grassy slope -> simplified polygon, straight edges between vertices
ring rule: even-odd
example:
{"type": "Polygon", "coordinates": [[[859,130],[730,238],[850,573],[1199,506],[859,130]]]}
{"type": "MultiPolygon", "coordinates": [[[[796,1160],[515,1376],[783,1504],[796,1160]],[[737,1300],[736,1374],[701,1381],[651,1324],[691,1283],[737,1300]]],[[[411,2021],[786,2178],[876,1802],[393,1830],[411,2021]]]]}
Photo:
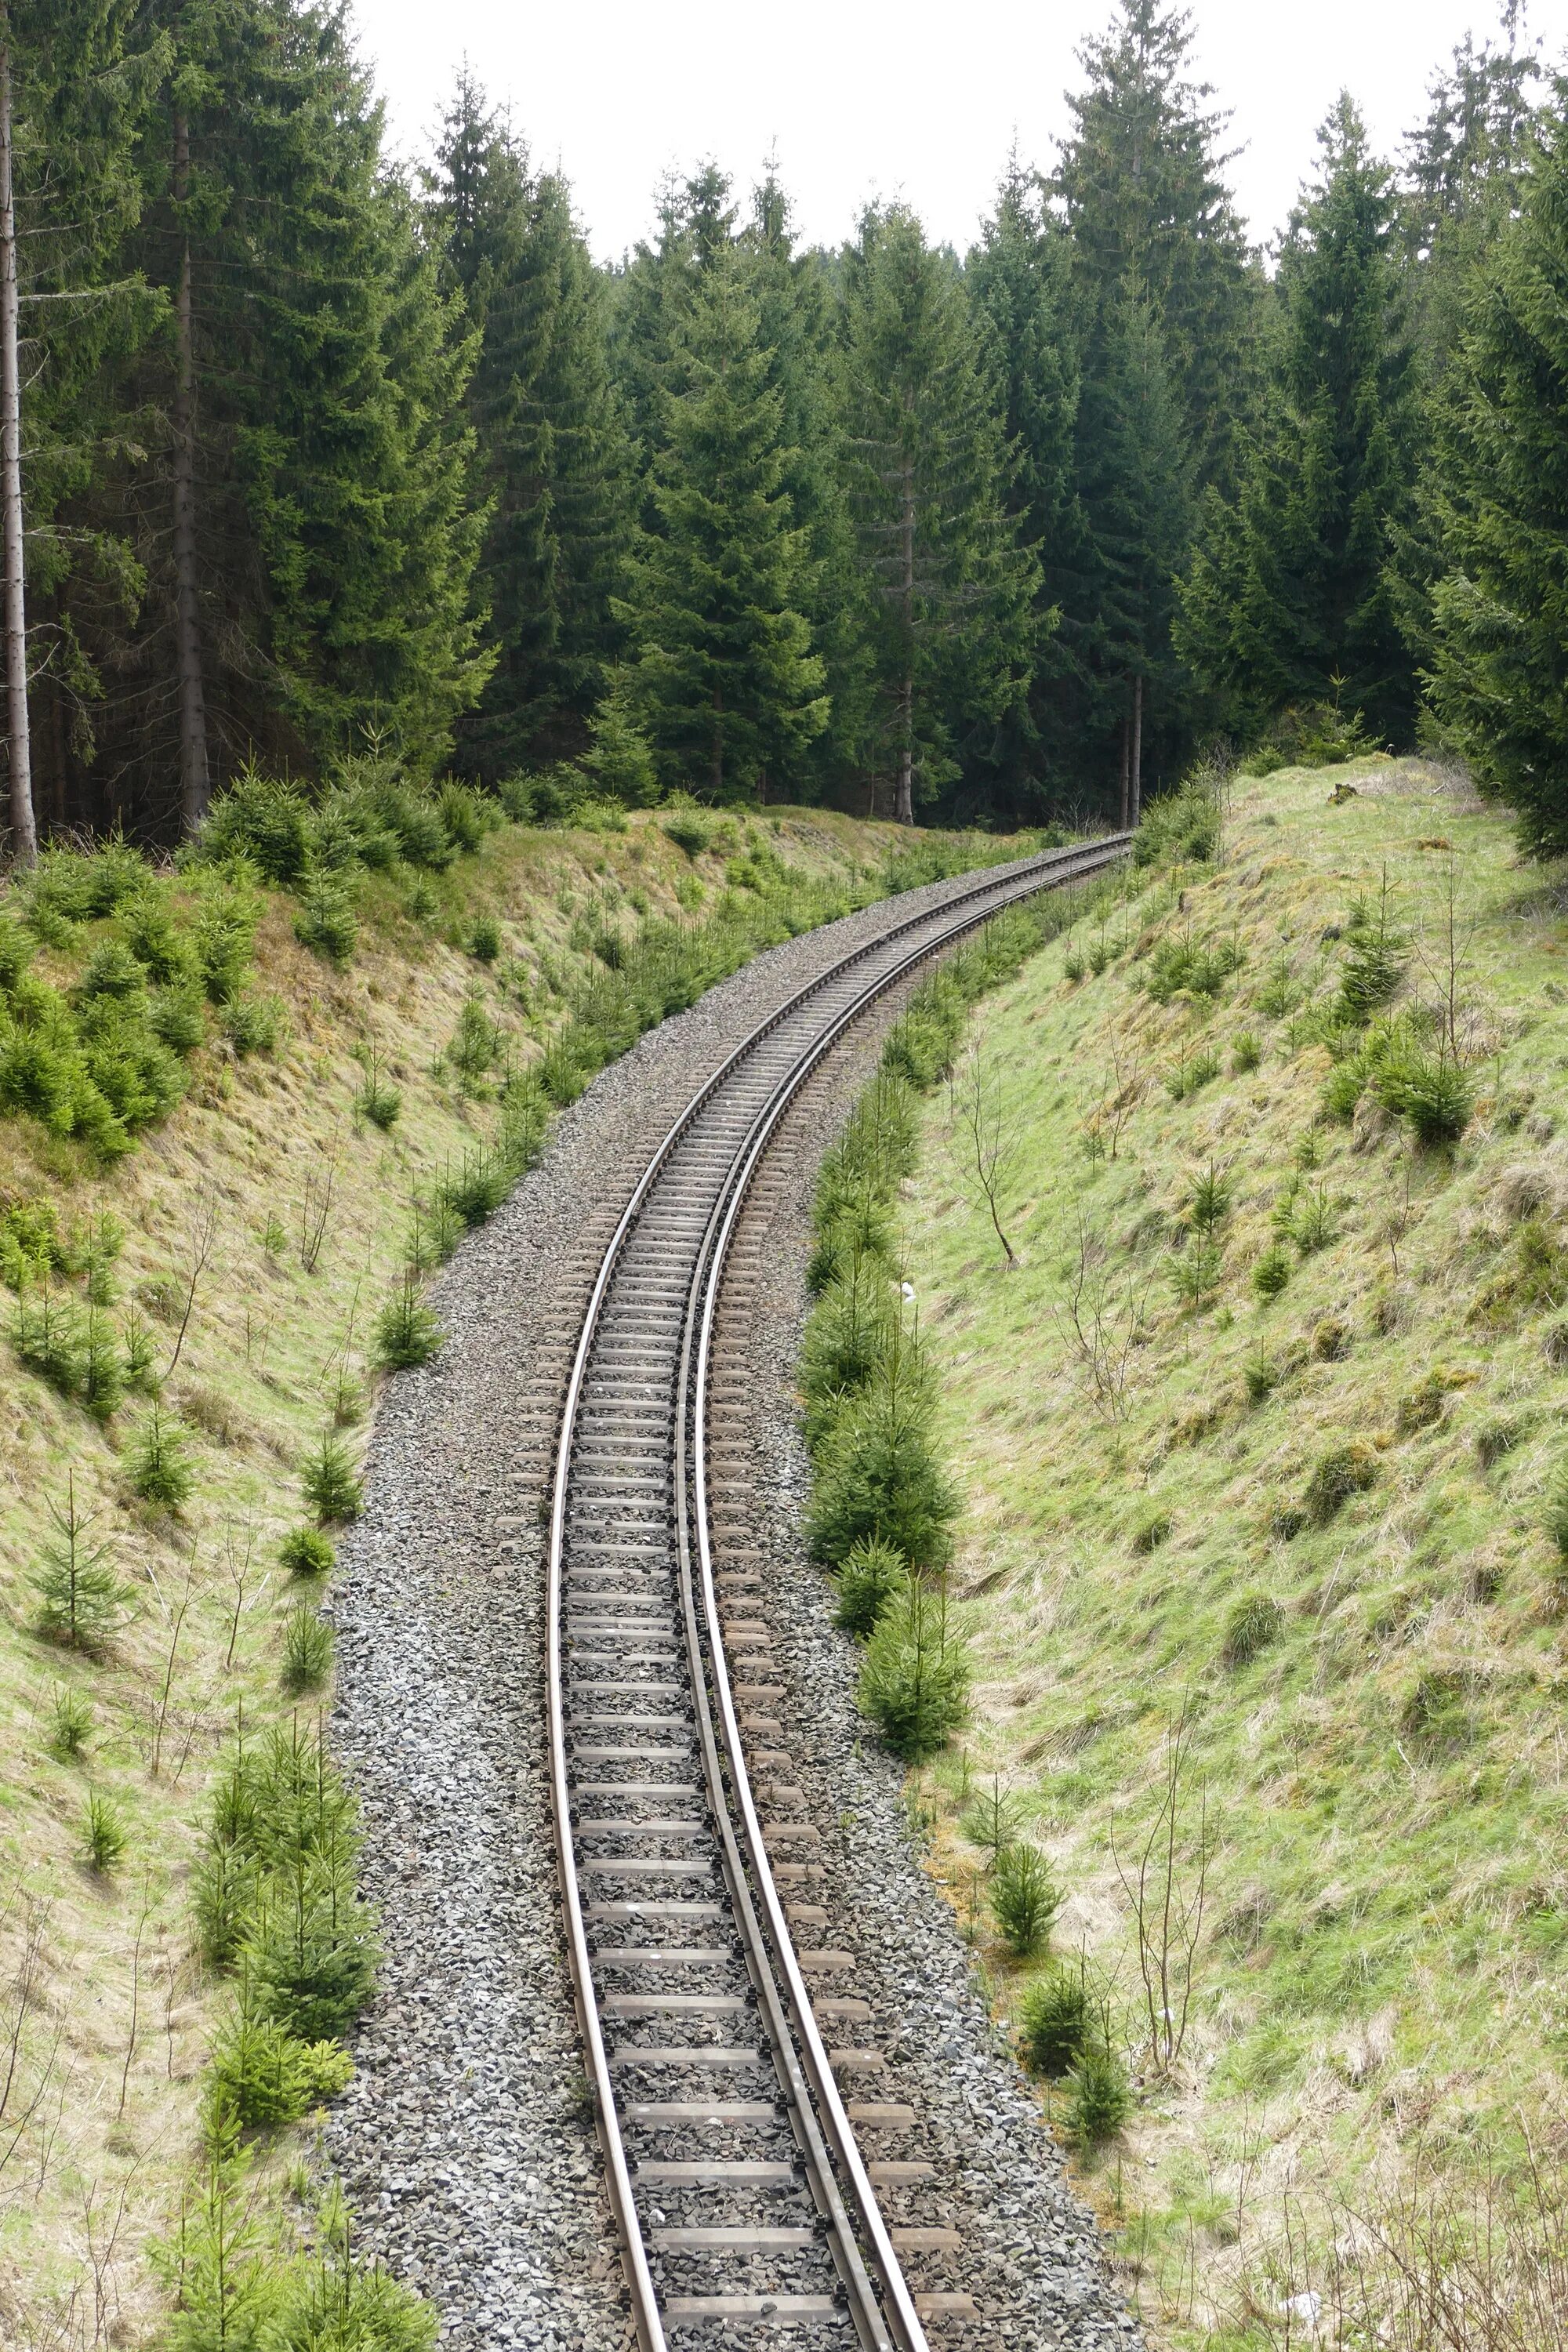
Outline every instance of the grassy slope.
{"type": "MultiPolygon", "coordinates": [[[[22,2028],[22,2059],[1,2124],[0,2341],[49,2345],[142,2339],[157,2306],[141,2250],[176,2206],[192,2155],[197,2080],[216,1997],[192,1958],[184,1886],[214,1755],[243,1708],[249,1724],[279,1709],[278,1632],[294,1592],[276,1563],[279,1534],[301,1516],[292,1466],[337,1412],[362,1423],[374,1396],[364,1360],[375,1315],[404,1257],[411,1190],[490,1131],[497,1115],[437,1070],[468,991],[479,985],[521,1063],[538,1052],[552,1015],[525,1020],[507,982],[535,972],[542,950],[566,987],[588,967],[568,939],[582,916],[627,916],[631,889],[661,914],[691,898],[692,866],[651,819],[620,835],[504,829],[434,885],[438,911],[421,925],[406,920],[390,882],[363,884],[362,950],[338,975],[294,940],[291,900],[272,897],[259,939],[256,982],[282,998],[287,1032],[277,1055],[237,1062],[218,1046],[197,1053],[187,1100],[115,1171],[104,1175],[23,1121],[0,1121],[0,1203],[44,1193],[79,1222],[110,1210],[126,1228],[114,1314],[139,1303],[168,1364],[204,1228],[212,1244],[166,1402],[193,1430],[198,1488],[177,1520],[138,1507],[119,1477],[118,1451],[145,1409],[130,1400],[107,1432],[0,1353],[0,2084],[16,2004],[12,1980],[33,1919],[41,1925],[40,1958],[22,2028]],[[133,1601],[112,1654],[97,1665],[52,1650],[34,1636],[32,1572],[68,1468],[133,1601]],[[123,1865],[103,1879],[80,1864],[81,1817],[91,1788],[113,1800],[130,1832],[123,1865]],[[96,1712],[87,1756],[74,1766],[49,1752],[52,1694],[61,1683],[81,1690],[96,1712]],[[355,1118],[366,1042],[404,1099],[389,1137],[355,1118]],[[500,918],[503,959],[488,972],[451,945],[480,911],[500,918]],[[314,1273],[301,1265],[301,1243],[331,1180],[331,1206],[314,1273]],[[10,2126],[32,2106],[32,2121],[13,2150],[10,2126]]],[[[795,869],[834,877],[879,869],[896,831],[797,812],[755,829],[795,869]]],[[[723,883],[720,856],[697,861],[710,908],[723,883]]],[[[60,958],[43,956],[40,970],[67,978],[60,958]]],[[[102,929],[87,927],[74,961],[102,929]]]]}
{"type": "Polygon", "coordinates": [[[1109,1840],[1130,1851],[1151,1819],[1173,1714],[1189,1705],[1193,1765],[1182,1839],[1189,1884],[1201,1779],[1215,1846],[1187,2046],[1169,2082],[1148,2078],[1136,2122],[1099,2176],[1148,2312],[1178,2344],[1248,2342],[1244,2318],[1306,2284],[1302,2263],[1279,2251],[1287,2200],[1324,2177],[1374,2203],[1422,2145],[1446,2161],[1561,2106],[1568,1966],[1563,1790],[1564,1594],[1540,1517],[1559,1453],[1565,1381],[1544,1343],[1568,1306],[1568,1157],[1553,1132],[1568,1115],[1568,930],[1552,879],[1516,866],[1509,830],[1411,763],[1352,770],[1359,796],[1332,805],[1325,774],[1239,782],[1221,868],[1187,870],[1180,906],[1162,883],[1108,925],[1109,969],[1073,986],[1057,945],[976,1014],[973,1036],[1022,1131],[1005,1199],[1022,1263],[1007,1273],[938,1096],[905,1231],[971,1504],[958,1580],[980,1671],[967,1753],[928,1776],[941,1820],[936,1866],[971,1901],[978,1857],[955,1825],[967,1789],[998,1769],[1056,1859],[1068,1896],[1055,1947],[1088,1946],[1137,2045],[1138,1959],[1109,1840]],[[1256,997],[1282,954],[1306,993],[1329,993],[1342,950],[1324,936],[1387,870],[1399,916],[1419,934],[1406,989],[1434,998],[1422,961],[1443,962],[1450,842],[1467,960],[1460,990],[1479,1112],[1455,1155],[1418,1157],[1385,1118],[1312,1128],[1330,1059],[1292,1017],[1264,1018],[1256,997]],[[1147,1303],[1120,1442],[1099,1412],[1063,1318],[1080,1225],[1105,1247],[1104,1277],[1147,1303]],[[1180,1307],[1169,1276],[1190,1180],[1214,1158],[1237,1180],[1219,1296],[1199,1313],[1180,1307]],[[1292,1168],[1315,1155],[1338,1239],[1296,1265],[1281,1297],[1261,1306],[1247,1278],[1292,1168]],[[1217,1000],[1152,1004],[1136,984],[1153,938],[1188,930],[1237,938],[1247,959],[1217,1000]],[[1377,1481],[1326,1526],[1286,1539],[1271,1523],[1328,1445],[1359,1436],[1375,1449],[1377,1481]],[[1113,1089],[1111,1041],[1146,1083],[1112,1161],[1089,1160],[1082,1126],[1113,1089]],[[1234,1610],[1253,1594],[1279,1604],[1278,1638],[1244,1666],[1223,1655],[1234,1610]],[[1178,1103],[1162,1078],[1202,1042],[1220,1055],[1221,1075],[1178,1103]],[[1283,1374],[1267,1402],[1249,1403],[1243,1371],[1260,1350],[1283,1374]],[[1438,1420],[1399,1407],[1436,1370],[1443,1385],[1438,1420]],[[1262,1043],[1260,1067],[1235,1076],[1231,1041],[1245,1028],[1262,1043]],[[1169,1539],[1141,1553],[1131,1538],[1155,1514],[1169,1513],[1169,1539]],[[1313,1338],[1330,1318],[1346,1326],[1342,1354],[1323,1360],[1313,1338]]]}

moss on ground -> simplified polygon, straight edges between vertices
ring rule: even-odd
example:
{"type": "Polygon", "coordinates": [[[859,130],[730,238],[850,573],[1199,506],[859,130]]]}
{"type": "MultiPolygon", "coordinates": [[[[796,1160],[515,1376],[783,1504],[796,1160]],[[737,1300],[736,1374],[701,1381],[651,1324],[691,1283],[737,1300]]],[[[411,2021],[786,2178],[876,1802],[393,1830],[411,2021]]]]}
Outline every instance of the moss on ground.
{"type": "MultiPolygon", "coordinates": [[[[1545,1524],[1568,1399],[1568,926],[1562,873],[1520,866],[1509,825],[1415,761],[1236,781],[1220,862],[1134,879],[1124,907],[1044,954],[974,1014],[969,1048],[1003,1139],[1001,1212],[1021,1263],[1006,1266],[976,1171],[963,1083],[928,1106],[922,1171],[907,1198],[902,1234],[970,1502],[956,1583],[977,1664],[974,1724],[963,1749],[926,1771],[921,1800],[940,1816],[931,1863],[968,1908],[984,1860],[956,1827],[971,1791],[996,1772],[1071,1892],[1053,1938],[1110,1986],[1143,2091],[1139,2117],[1096,2178],[1157,2338],[1184,2346],[1275,2341],[1283,2299],[1305,2285],[1314,2188],[1377,2206],[1420,2159],[1457,2176],[1559,2128],[1568,2054],[1568,1873],[1564,1869],[1568,1575],[1545,1524]],[[1399,987],[1373,1018],[1430,1062],[1458,1058],[1472,1115],[1453,1149],[1423,1149],[1390,1102],[1335,1082],[1373,1034],[1344,1024],[1342,979],[1376,916],[1385,875],[1399,987]],[[1156,2063],[1129,1885],[1163,1799],[1174,1727],[1184,1725],[1176,1883],[1194,1898],[1205,1803],[1209,1860],[1181,2054],[1156,2063]]],[[[1004,2011],[1023,1979],[988,1950],[1004,2011]]]]}

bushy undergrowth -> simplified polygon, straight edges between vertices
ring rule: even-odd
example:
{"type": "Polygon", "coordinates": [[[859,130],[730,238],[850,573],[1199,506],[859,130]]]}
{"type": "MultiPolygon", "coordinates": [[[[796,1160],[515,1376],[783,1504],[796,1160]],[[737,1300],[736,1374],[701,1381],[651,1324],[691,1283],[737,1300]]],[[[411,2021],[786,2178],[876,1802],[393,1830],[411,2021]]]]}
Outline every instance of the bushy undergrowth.
{"type": "Polygon", "coordinates": [[[933,1435],[934,1383],[894,1259],[893,1207],[899,1185],[914,1166],[918,1091],[931,1087],[951,1069],[969,1006],[1072,919],[1073,902],[1052,897],[999,918],[919,988],[886,1041],[879,1073],[862,1096],[818,1176],[809,1280],[818,1297],[803,1341],[799,1382],[815,1477],[806,1530],[815,1555],[837,1574],[839,1623],[866,1643],[859,1700],[895,1752],[911,1762],[937,1752],[966,1716],[970,1670],[964,1642],[949,1617],[944,1580],[960,1496],[933,1435]]]}
{"type": "Polygon", "coordinates": [[[48,850],[32,877],[14,887],[11,909],[0,916],[0,1112],[35,1118],[51,1136],[79,1139],[102,1162],[122,1157],[139,1133],[166,1117],[186,1089],[188,1058],[206,1041],[209,1025],[246,1038],[244,1051],[262,1050],[266,1017],[242,994],[260,910],[258,895],[245,877],[205,873],[173,878],[158,875],[138,851],[114,840],[94,852],[48,850]],[[80,959],[74,982],[45,978],[34,968],[40,948],[59,959],[80,959]]]}

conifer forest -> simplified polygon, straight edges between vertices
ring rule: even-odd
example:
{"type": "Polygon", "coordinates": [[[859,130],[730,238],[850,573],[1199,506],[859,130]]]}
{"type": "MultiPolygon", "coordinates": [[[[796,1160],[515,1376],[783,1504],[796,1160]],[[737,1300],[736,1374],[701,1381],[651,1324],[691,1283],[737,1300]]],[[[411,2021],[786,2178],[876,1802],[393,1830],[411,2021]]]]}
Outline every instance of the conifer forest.
{"type": "Polygon", "coordinates": [[[5,14],[0,220],[10,850],[88,829],[170,846],[199,826],[213,793],[249,769],[311,782],[370,754],[487,787],[564,763],[623,801],[826,802],[853,812],[1000,825],[1132,812],[1208,742],[1326,757],[1357,747],[1450,744],[1515,807],[1534,847],[1568,846],[1568,718],[1563,657],[1568,100],[1510,0],[1499,26],[1459,48],[1395,153],[1378,153],[1348,92],[1320,128],[1316,161],[1275,248],[1253,243],[1226,189],[1227,121],[1190,65],[1191,22],[1161,0],[1125,0],[1083,52],[1066,137],[1052,159],[1010,158],[973,249],[945,249],[900,202],[870,205],[834,250],[804,247],[778,177],[744,188],[701,166],[652,195],[649,235],[613,268],[594,261],[567,178],[539,167],[501,101],[462,77],[418,165],[394,165],[350,14],[332,0],[12,0],[5,14]]]}

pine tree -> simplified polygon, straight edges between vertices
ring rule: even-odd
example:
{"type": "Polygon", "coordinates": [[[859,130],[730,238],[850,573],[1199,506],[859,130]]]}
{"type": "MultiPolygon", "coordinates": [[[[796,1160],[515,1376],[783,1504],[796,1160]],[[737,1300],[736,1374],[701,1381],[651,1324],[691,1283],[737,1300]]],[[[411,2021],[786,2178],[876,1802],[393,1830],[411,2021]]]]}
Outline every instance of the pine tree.
{"type": "Polygon", "coordinates": [[[837,308],[833,286],[820,252],[797,252],[786,195],[771,173],[754,191],[752,216],[739,235],[759,313],[759,340],[769,355],[767,381],[781,399],[782,485],[790,500],[793,523],[803,532],[805,551],[797,595],[823,667],[829,722],[795,763],[788,781],[792,796],[807,801],[847,783],[858,767],[875,708],[864,626],[855,537],[837,448],[837,308]]]}
{"type": "Polygon", "coordinates": [[[112,509],[84,528],[76,505],[110,476],[127,437],[127,417],[108,394],[106,362],[133,351],[155,325],[159,298],[122,267],[120,245],[142,203],[134,144],[167,55],[157,28],[140,24],[127,0],[13,0],[0,15],[5,37],[16,308],[5,344],[15,369],[20,462],[12,468],[5,514],[16,527],[8,561],[11,695],[8,728],[15,844],[25,848],[29,829],[68,822],[65,766],[70,738],[87,740],[86,709],[100,683],[79,640],[66,599],[71,583],[119,611],[133,601],[139,583],[121,515],[112,509]]]}
{"type": "Polygon", "coordinates": [[[1102,314],[1088,343],[1079,422],[1079,482],[1088,524],[1089,624],[1082,638],[1100,730],[1110,734],[1117,752],[1117,820],[1124,826],[1137,821],[1142,804],[1147,739],[1173,732],[1182,671],[1172,644],[1173,582],[1189,538],[1188,472],[1180,410],[1169,379],[1163,338],[1148,306],[1131,300],[1102,314]]]}
{"type": "Polygon", "coordinates": [[[1269,407],[1247,450],[1239,496],[1232,504],[1211,499],[1201,548],[1183,589],[1180,644],[1197,672],[1228,696],[1236,720],[1249,732],[1283,708],[1328,702],[1362,714],[1378,738],[1407,740],[1413,722],[1413,681],[1387,575],[1392,537],[1409,509],[1415,458],[1414,363],[1396,267],[1391,173],[1369,151],[1364,127],[1350,98],[1342,97],[1321,133],[1321,175],[1294,216],[1280,261],[1281,337],[1269,407]]]}
{"type": "Polygon", "coordinates": [[[1531,152],[1542,70],[1538,54],[1524,45],[1523,0],[1504,0],[1499,39],[1477,46],[1469,34],[1454,51],[1450,68],[1432,85],[1426,118],[1406,142],[1399,211],[1401,232],[1409,268],[1416,333],[1430,380],[1439,378],[1462,327],[1465,307],[1477,272],[1518,209],[1531,152]]]}
{"type": "Polygon", "coordinates": [[[1542,118],[1540,158],[1525,189],[1521,217],[1501,241],[1450,371],[1436,452],[1436,518],[1448,568],[1434,594],[1434,644],[1426,686],[1436,717],[1472,761],[1484,787],[1501,795],[1517,813],[1521,842],[1533,856],[1568,854],[1568,447],[1562,423],[1568,407],[1568,331],[1563,290],[1568,283],[1568,103],[1561,95],[1542,118]]]}
{"type": "Polygon", "coordinates": [[[744,257],[729,247],[714,255],[694,291],[678,360],[680,390],[663,394],[663,445],[656,463],[652,499],[658,529],[647,536],[634,566],[632,589],[617,608],[637,648],[626,682],[626,698],[671,782],[697,782],[715,802],[740,796],[766,777],[784,777],[827,721],[822,670],[798,602],[807,550],[783,485],[789,453],[782,444],[783,400],[768,380],[773,355],[761,344],[759,314],[744,257]]]}
{"type": "Polygon", "coordinates": [[[103,797],[80,814],[172,826],[167,779],[183,777],[187,822],[199,809],[202,766],[216,780],[252,756],[310,772],[376,730],[418,765],[444,757],[454,719],[480,689],[487,668],[471,598],[479,530],[470,494],[471,447],[460,399],[470,360],[460,307],[442,296],[406,189],[383,165],[381,117],[336,9],[302,0],[146,0],[171,66],[139,145],[147,208],[121,257],[166,291],[165,333],[116,384],[122,412],[139,413],[153,455],[119,490],[146,583],[141,620],[130,630],[78,593],[69,616],[110,686],[100,730],[103,797]]]}
{"type": "Polygon", "coordinates": [[[1040,569],[1036,598],[1037,646],[1028,695],[1005,719],[993,765],[992,797],[1019,814],[1028,812],[1027,779],[1058,808],[1077,799],[1086,722],[1096,695],[1089,643],[1093,555],[1079,479],[1077,436],[1081,361],[1067,233],[1041,200],[1039,186],[1013,159],[1001,188],[996,208],[966,263],[965,283],[988,341],[989,363],[1005,433],[1014,453],[1009,504],[1040,569]]]}
{"type": "Polygon", "coordinates": [[[1038,622],[1034,604],[1038,573],[1008,507],[1012,460],[975,340],[959,274],[951,256],[928,247],[918,218],[903,206],[868,209],[858,241],[844,253],[842,435],[845,463],[866,585],[868,629],[881,701],[883,767],[894,776],[894,814],[912,823],[915,804],[962,775],[962,754],[987,756],[1002,722],[1026,695],[1038,622]]]}
{"type": "Polygon", "coordinates": [[[1069,100],[1075,125],[1050,185],[1064,209],[1078,269],[1093,303],[1133,304],[1151,315],[1166,341],[1169,372],[1200,481],[1223,478],[1242,398],[1238,383],[1259,283],[1223,175],[1226,158],[1218,150],[1226,118],[1206,108],[1213,90],[1185,79],[1193,36],[1191,15],[1152,0],[1119,0],[1109,32],[1079,51],[1088,86],[1069,100]]]}
{"type": "Polygon", "coordinates": [[[492,781],[532,759],[577,750],[620,644],[609,603],[620,583],[628,524],[626,439],[608,381],[604,291],[571,214],[569,190],[555,176],[531,177],[525,152],[487,108],[476,84],[465,75],[447,112],[432,181],[431,219],[450,283],[460,290],[480,344],[467,398],[490,510],[479,576],[497,664],[480,703],[460,728],[459,764],[492,781]]]}

